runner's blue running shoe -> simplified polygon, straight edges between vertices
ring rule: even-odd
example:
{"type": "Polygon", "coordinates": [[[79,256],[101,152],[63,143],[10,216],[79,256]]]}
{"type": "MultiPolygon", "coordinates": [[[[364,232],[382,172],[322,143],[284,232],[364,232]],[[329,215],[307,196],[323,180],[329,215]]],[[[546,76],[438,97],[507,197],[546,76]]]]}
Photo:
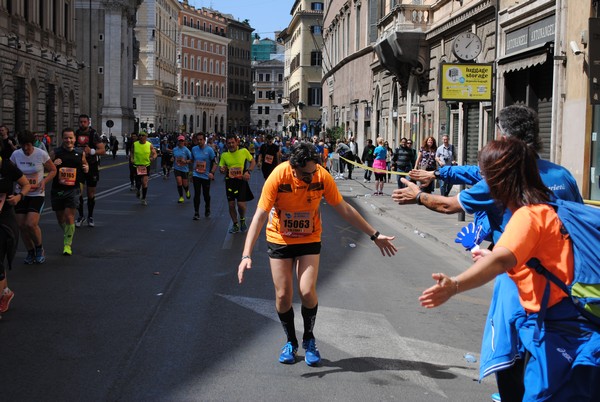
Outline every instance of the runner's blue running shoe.
{"type": "Polygon", "coordinates": [[[314,366],[319,364],[321,360],[321,357],[315,343],[315,338],[303,341],[302,345],[305,350],[305,361],[308,366],[314,366]]]}
{"type": "Polygon", "coordinates": [[[292,364],[296,362],[296,359],[297,347],[294,347],[291,342],[287,342],[283,347],[279,358],[279,362],[285,364],[292,364]]]}
{"type": "Polygon", "coordinates": [[[492,401],[497,402],[501,402],[501,398],[499,393],[495,393],[491,395],[491,397],[492,401]]]}

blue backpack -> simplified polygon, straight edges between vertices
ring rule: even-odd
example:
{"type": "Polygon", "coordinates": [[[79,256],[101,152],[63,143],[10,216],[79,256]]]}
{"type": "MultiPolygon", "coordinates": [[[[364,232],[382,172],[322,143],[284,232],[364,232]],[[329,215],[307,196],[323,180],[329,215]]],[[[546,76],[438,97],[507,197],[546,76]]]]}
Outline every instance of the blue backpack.
{"type": "MultiPolygon", "coordinates": [[[[551,204],[555,209],[559,218],[571,240],[574,257],[574,275],[573,282],[568,286],[545,268],[537,258],[530,259],[526,265],[530,268],[543,275],[564,291],[570,298],[583,316],[600,328],[600,209],[569,201],[557,200],[551,204]]],[[[548,282],[542,299],[540,317],[545,314],[550,291],[550,282],[548,282]]]]}

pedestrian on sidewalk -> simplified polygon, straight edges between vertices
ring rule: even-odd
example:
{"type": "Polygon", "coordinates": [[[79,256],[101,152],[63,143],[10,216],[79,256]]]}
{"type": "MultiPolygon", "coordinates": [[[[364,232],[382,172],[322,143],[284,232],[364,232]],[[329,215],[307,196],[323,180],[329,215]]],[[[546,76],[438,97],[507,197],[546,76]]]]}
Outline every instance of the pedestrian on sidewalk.
{"type": "MultiPolygon", "coordinates": [[[[407,138],[402,138],[400,142],[400,146],[394,151],[392,158],[392,170],[399,172],[407,173],[411,170],[413,166],[412,161],[413,154],[412,150],[407,145],[407,138]]],[[[397,184],[398,188],[403,188],[404,184],[400,180],[403,176],[397,174],[397,184]]]]}
{"type": "Polygon", "coordinates": [[[332,176],[320,165],[320,157],[313,146],[308,143],[297,143],[292,148],[289,161],[281,164],[275,169],[264,184],[258,206],[247,235],[238,271],[239,284],[243,282],[245,271],[252,268],[251,254],[262,228],[268,220],[266,231],[269,258],[276,296],[276,309],[288,340],[284,346],[279,357],[279,362],[286,364],[295,363],[299,344],[295,332],[293,303],[293,273],[296,272],[302,306],[301,310],[304,326],[302,345],[305,350],[305,362],[310,366],[318,365],[322,359],[316,345],[313,332],[318,308],[318,299],[316,289],[320,258],[322,225],[320,210],[320,201],[323,197],[346,221],[369,236],[372,241],[380,248],[382,255],[393,256],[397,250],[391,241],[395,238],[382,235],[377,231],[350,205],[343,199],[332,176]]]}
{"type": "Polygon", "coordinates": [[[388,151],[384,144],[384,139],[378,136],[377,141],[378,146],[374,149],[373,154],[374,159],[373,163],[373,167],[375,174],[375,191],[374,195],[383,195],[384,182],[386,178],[387,172],[387,157],[388,151]]]}
{"type": "MultiPolygon", "coordinates": [[[[456,164],[455,159],[455,149],[453,144],[449,144],[449,136],[445,134],[442,137],[442,145],[439,146],[436,152],[436,160],[440,168],[444,166],[450,166],[456,164]]],[[[439,180],[440,186],[440,192],[442,196],[448,196],[453,186],[451,182],[447,181],[439,180]]]]}
{"type": "Polygon", "coordinates": [[[367,167],[364,174],[364,182],[366,183],[371,181],[372,173],[372,169],[374,157],[373,154],[375,147],[372,140],[368,138],[366,147],[364,147],[363,152],[361,157],[362,161],[367,167]]]}
{"type": "MultiPolygon", "coordinates": [[[[415,165],[415,169],[419,169],[429,171],[435,171],[437,166],[435,156],[437,150],[436,141],[432,136],[425,138],[419,152],[415,165]]],[[[421,188],[423,192],[429,193],[433,193],[435,185],[435,179],[428,184],[421,184],[421,188]]]]}

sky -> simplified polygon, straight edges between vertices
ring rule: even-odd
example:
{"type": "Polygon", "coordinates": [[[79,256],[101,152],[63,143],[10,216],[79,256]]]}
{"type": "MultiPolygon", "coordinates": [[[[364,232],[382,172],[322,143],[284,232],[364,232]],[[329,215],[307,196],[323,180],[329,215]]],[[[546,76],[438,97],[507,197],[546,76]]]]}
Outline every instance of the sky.
{"type": "Polygon", "coordinates": [[[274,34],[275,31],[280,31],[287,27],[291,19],[290,12],[295,0],[189,0],[189,4],[198,8],[205,7],[209,7],[223,13],[230,14],[240,21],[248,19],[251,25],[262,39],[267,38],[275,39],[274,34]]]}

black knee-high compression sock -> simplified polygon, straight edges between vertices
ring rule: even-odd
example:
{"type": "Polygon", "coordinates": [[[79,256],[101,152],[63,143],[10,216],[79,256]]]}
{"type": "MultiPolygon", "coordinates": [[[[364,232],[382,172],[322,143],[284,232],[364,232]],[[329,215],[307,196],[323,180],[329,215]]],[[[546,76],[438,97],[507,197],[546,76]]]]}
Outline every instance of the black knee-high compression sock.
{"type": "Polygon", "coordinates": [[[287,312],[283,313],[278,313],[279,318],[283,327],[285,333],[287,337],[287,341],[292,343],[293,346],[298,347],[298,341],[295,333],[294,316],[293,306],[287,312]]]}
{"type": "Polygon", "coordinates": [[[313,308],[308,308],[302,305],[301,312],[303,318],[304,326],[303,341],[309,340],[314,338],[313,330],[315,323],[318,308],[318,304],[313,308]]]}
{"type": "Polygon", "coordinates": [[[95,197],[90,197],[92,198],[88,198],[88,215],[89,217],[93,217],[93,215],[95,204],[95,197]]]}
{"type": "Polygon", "coordinates": [[[83,195],[80,195],[79,200],[79,204],[78,209],[79,217],[83,217],[84,215],[84,202],[83,195]]]}

